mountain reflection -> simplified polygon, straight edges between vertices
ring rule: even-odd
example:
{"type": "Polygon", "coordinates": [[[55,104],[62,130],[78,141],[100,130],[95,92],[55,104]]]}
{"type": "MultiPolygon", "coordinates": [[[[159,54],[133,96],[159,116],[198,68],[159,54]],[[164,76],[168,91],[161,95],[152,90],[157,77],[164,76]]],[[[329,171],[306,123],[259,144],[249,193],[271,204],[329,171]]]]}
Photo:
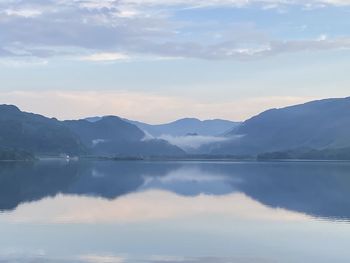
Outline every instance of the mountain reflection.
{"type": "Polygon", "coordinates": [[[76,195],[88,198],[100,197],[105,199],[114,200],[129,193],[141,193],[148,190],[152,190],[169,198],[164,193],[171,193],[186,197],[191,197],[203,194],[211,196],[235,197],[237,199],[226,199],[222,202],[238,201],[240,193],[271,208],[281,208],[317,217],[346,220],[350,219],[350,163],[303,162],[295,163],[290,162],[280,163],[249,162],[243,163],[185,162],[65,162],[45,161],[33,163],[1,163],[0,168],[0,211],[14,210],[19,204],[36,201],[61,194],[72,196],[76,195]]]}

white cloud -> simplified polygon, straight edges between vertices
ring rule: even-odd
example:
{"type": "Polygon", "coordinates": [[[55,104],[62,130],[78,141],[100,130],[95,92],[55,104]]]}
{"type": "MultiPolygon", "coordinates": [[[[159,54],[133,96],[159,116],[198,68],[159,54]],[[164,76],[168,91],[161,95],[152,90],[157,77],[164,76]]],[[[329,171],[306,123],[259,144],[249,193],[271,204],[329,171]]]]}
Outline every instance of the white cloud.
{"type": "Polygon", "coordinates": [[[127,18],[132,18],[140,14],[140,12],[139,11],[128,9],[130,10],[120,10],[117,15],[120,17],[127,18]]]}
{"type": "Polygon", "coordinates": [[[27,18],[31,18],[36,17],[42,14],[42,12],[41,10],[33,9],[8,9],[4,10],[4,13],[9,16],[18,16],[27,18]]]}
{"type": "Polygon", "coordinates": [[[164,176],[154,177],[156,176],[144,176],[144,183],[143,188],[146,189],[154,183],[168,184],[170,185],[176,183],[189,183],[194,182],[199,184],[205,182],[209,183],[218,182],[226,182],[233,179],[225,175],[208,173],[204,171],[194,168],[180,168],[182,169],[175,170],[169,173],[164,176]]]}
{"type": "MultiPolygon", "coordinates": [[[[74,3],[75,1],[80,7],[90,9],[97,9],[110,8],[114,7],[116,1],[114,0],[76,0],[72,2],[74,3]]],[[[69,0],[67,0],[63,2],[69,3],[69,0]]]]}
{"type": "MultiPolygon", "coordinates": [[[[201,0],[137,0],[121,0],[117,1],[113,0],[75,0],[74,3],[78,4],[80,7],[92,9],[112,8],[120,5],[135,6],[149,7],[160,6],[184,6],[199,7],[236,6],[240,7],[249,5],[260,4],[264,6],[273,7],[280,5],[319,5],[350,5],[350,0],[209,0],[205,1],[201,0]]],[[[68,3],[73,2],[68,0],[59,0],[60,3],[68,3]]]]}
{"type": "Polygon", "coordinates": [[[320,35],[317,39],[319,41],[326,41],[328,37],[326,34],[324,34],[320,35]]]}
{"type": "Polygon", "coordinates": [[[196,7],[224,6],[238,6],[238,7],[250,5],[259,4],[270,6],[287,5],[320,5],[324,4],[333,5],[350,5],[350,0],[209,0],[205,1],[199,0],[166,0],[168,1],[160,0],[121,0],[121,2],[125,4],[150,5],[152,6],[157,5],[163,6],[172,5],[182,5],[196,7]]]}
{"type": "Polygon", "coordinates": [[[111,255],[104,255],[92,254],[88,254],[86,255],[82,255],[78,257],[78,259],[84,261],[82,262],[91,263],[121,263],[125,262],[125,259],[122,257],[111,255]]]}
{"type": "Polygon", "coordinates": [[[128,56],[137,57],[149,56],[175,58],[192,58],[214,60],[246,60],[293,52],[345,49],[350,49],[350,38],[346,36],[342,37],[312,38],[298,38],[285,40],[270,36],[260,29],[242,27],[225,23],[218,24],[213,28],[209,28],[207,23],[196,24],[197,30],[193,30],[190,23],[175,16],[174,10],[187,8],[215,6],[241,6],[260,5],[264,8],[272,8],[281,6],[298,5],[310,7],[316,5],[350,5],[350,1],[330,0],[311,0],[307,1],[295,0],[214,0],[203,1],[195,0],[123,0],[119,1],[111,0],[78,0],[74,1],[62,0],[55,0],[44,2],[36,0],[16,1],[5,0],[0,3],[0,14],[6,14],[0,18],[0,24],[1,38],[0,49],[11,49],[15,45],[17,49],[23,50],[24,54],[0,52],[0,56],[24,57],[40,57],[44,50],[47,57],[60,56],[65,56],[70,52],[73,59],[79,58],[92,61],[106,61],[127,60],[128,56]],[[194,39],[203,39],[202,31],[208,34],[205,41],[189,41],[188,34],[192,35],[194,39]],[[218,31],[220,36],[217,40],[209,35],[218,31]]]}
{"type": "Polygon", "coordinates": [[[81,57],[81,60],[88,61],[98,62],[105,61],[111,61],[126,60],[130,57],[125,54],[119,53],[96,53],[90,55],[81,57]]]}
{"type": "Polygon", "coordinates": [[[350,1],[348,0],[318,0],[320,1],[315,0],[314,2],[317,2],[315,3],[319,2],[324,4],[337,5],[341,5],[339,6],[346,5],[350,5],[350,1]]]}

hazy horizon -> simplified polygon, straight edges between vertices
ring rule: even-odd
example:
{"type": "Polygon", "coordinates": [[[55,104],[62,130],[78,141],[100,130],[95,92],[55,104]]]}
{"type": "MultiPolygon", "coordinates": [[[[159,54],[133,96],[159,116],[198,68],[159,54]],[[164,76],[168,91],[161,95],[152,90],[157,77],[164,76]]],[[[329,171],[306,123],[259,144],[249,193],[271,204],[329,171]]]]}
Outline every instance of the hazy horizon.
{"type": "Polygon", "coordinates": [[[243,122],[263,112],[274,108],[278,109],[287,107],[292,106],[300,105],[306,103],[317,100],[336,99],[342,99],[340,98],[335,98],[323,98],[312,100],[302,101],[298,103],[294,104],[289,104],[263,109],[255,114],[247,117],[246,119],[238,120],[229,119],[212,117],[213,118],[202,118],[194,116],[188,115],[181,116],[177,118],[171,119],[166,120],[158,122],[150,122],[146,120],[140,119],[133,119],[126,116],[119,115],[111,113],[111,114],[105,113],[107,114],[94,114],[92,111],[91,115],[86,115],[86,116],[78,114],[75,118],[61,118],[57,116],[43,113],[35,111],[29,109],[31,108],[36,109],[35,105],[27,110],[16,104],[8,103],[1,103],[0,105],[12,105],[18,107],[21,111],[30,113],[39,114],[51,118],[55,118],[61,121],[69,120],[73,120],[86,119],[98,117],[114,116],[118,117],[132,121],[135,121],[152,125],[158,125],[171,123],[179,120],[188,119],[197,119],[201,121],[216,120],[223,120],[235,122],[243,122]]]}

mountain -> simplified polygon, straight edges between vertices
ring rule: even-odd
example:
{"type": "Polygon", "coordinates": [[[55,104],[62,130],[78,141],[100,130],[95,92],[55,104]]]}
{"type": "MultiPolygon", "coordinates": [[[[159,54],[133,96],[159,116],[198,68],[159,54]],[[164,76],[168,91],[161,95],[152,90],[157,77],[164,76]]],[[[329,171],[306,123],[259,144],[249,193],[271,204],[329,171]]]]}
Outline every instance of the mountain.
{"type": "Polygon", "coordinates": [[[22,112],[16,106],[8,105],[0,105],[0,159],[29,159],[33,155],[59,155],[63,153],[71,155],[144,155],[180,155],[185,153],[179,148],[174,146],[163,140],[143,140],[146,136],[144,132],[134,125],[127,122],[117,117],[109,116],[100,119],[95,122],[90,122],[85,120],[63,121],[59,121],[54,118],[48,118],[37,114],[22,112]]]}
{"type": "Polygon", "coordinates": [[[320,100],[283,108],[268,110],[240,124],[222,120],[215,120],[201,121],[197,119],[184,119],[161,125],[150,125],[142,123],[129,121],[113,116],[100,117],[88,120],[59,121],[54,118],[48,118],[37,114],[22,112],[17,107],[10,105],[0,105],[0,148],[3,152],[3,158],[10,156],[21,158],[32,153],[37,155],[50,154],[57,155],[63,153],[79,155],[87,154],[109,156],[119,155],[136,156],[147,156],[154,155],[158,156],[185,155],[184,149],[189,152],[222,155],[258,155],[264,153],[274,153],[266,156],[270,158],[277,158],[279,154],[286,156],[310,156],[335,159],[339,156],[348,156],[347,152],[350,147],[350,98],[320,100]],[[303,150],[308,149],[309,153],[303,150]],[[220,136],[214,135],[225,134],[220,136]]]}
{"type": "Polygon", "coordinates": [[[78,136],[74,135],[63,123],[53,118],[49,118],[39,115],[20,111],[17,107],[10,105],[0,105],[0,144],[1,148],[5,148],[7,152],[13,149],[20,151],[25,151],[38,154],[58,154],[62,153],[75,154],[80,154],[85,152],[85,148],[78,136]]]}
{"type": "Polygon", "coordinates": [[[185,136],[189,134],[195,134],[205,136],[217,136],[221,135],[235,127],[239,125],[239,123],[220,119],[208,120],[201,121],[201,120],[194,118],[185,118],[170,123],[157,125],[152,125],[140,122],[127,120],[146,132],[155,137],[158,137],[163,135],[178,136],[185,136]]]}
{"type": "Polygon", "coordinates": [[[91,147],[103,141],[141,141],[145,136],[144,132],[143,132],[138,128],[136,126],[122,120],[121,118],[113,116],[107,116],[96,121],[92,122],[84,120],[76,120],[64,121],[64,124],[72,130],[76,134],[80,137],[84,144],[91,147]]]}
{"type": "Polygon", "coordinates": [[[116,116],[105,116],[92,122],[87,120],[81,120],[65,121],[64,124],[77,135],[93,154],[104,155],[181,155],[186,153],[179,148],[170,144],[166,141],[157,139],[146,139],[146,134],[136,126],[116,116]]]}
{"type": "Polygon", "coordinates": [[[282,151],[301,148],[308,148],[317,150],[350,147],[350,98],[341,98],[339,99],[329,99],[314,101],[299,105],[277,109],[272,109],[264,112],[246,121],[236,129],[226,135],[232,139],[230,141],[214,145],[206,149],[212,153],[229,154],[254,154],[266,152],[271,152],[282,151]]]}

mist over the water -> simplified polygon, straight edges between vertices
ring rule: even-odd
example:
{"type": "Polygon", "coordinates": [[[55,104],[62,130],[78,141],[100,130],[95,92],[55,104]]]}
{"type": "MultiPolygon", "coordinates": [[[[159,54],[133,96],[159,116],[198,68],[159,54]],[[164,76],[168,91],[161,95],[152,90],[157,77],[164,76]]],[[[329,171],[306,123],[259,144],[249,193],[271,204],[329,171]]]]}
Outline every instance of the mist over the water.
{"type": "Polygon", "coordinates": [[[201,146],[213,143],[223,142],[231,139],[226,137],[206,136],[199,135],[193,136],[177,136],[165,135],[161,135],[159,138],[167,141],[172,144],[177,146],[187,151],[196,150],[200,148],[201,146]]]}

